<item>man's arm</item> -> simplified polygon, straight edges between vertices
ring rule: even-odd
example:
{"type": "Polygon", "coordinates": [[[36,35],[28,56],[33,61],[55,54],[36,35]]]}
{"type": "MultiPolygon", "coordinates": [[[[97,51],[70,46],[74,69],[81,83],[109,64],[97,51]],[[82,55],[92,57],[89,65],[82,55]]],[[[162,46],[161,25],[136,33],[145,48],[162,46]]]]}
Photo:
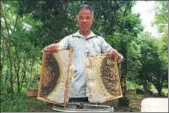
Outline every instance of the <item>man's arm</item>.
{"type": "Polygon", "coordinates": [[[101,51],[104,53],[108,53],[106,54],[110,56],[114,58],[113,59],[118,61],[120,64],[121,60],[122,62],[124,58],[123,55],[122,55],[115,49],[110,46],[110,44],[109,44],[101,37],[98,38],[100,39],[101,51]]]}
{"type": "Polygon", "coordinates": [[[60,42],[52,44],[49,45],[44,48],[43,51],[54,52],[60,52],[58,51],[68,49],[69,45],[69,37],[68,36],[64,38],[60,41],[60,42]]]}

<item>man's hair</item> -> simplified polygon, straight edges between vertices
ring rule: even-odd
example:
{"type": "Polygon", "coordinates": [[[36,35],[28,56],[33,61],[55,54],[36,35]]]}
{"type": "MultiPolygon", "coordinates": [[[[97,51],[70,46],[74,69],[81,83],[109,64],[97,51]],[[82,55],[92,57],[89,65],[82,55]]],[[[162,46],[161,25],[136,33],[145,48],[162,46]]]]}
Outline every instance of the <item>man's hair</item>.
{"type": "Polygon", "coordinates": [[[94,11],[92,7],[86,4],[83,4],[79,6],[77,10],[77,16],[81,10],[86,9],[90,10],[90,13],[91,11],[93,18],[94,16],[94,11]]]}

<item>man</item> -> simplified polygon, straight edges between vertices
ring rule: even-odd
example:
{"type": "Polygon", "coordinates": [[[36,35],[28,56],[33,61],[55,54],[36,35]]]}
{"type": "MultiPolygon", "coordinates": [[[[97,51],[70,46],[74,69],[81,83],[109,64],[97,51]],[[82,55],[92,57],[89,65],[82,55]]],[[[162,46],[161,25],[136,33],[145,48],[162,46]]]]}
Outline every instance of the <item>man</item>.
{"type": "Polygon", "coordinates": [[[79,31],[78,31],[75,33],[65,37],[60,42],[56,44],[52,44],[44,48],[43,51],[56,52],[67,49],[73,48],[73,57],[72,61],[74,69],[74,78],[72,81],[71,87],[70,90],[69,98],[76,101],[87,101],[88,94],[86,82],[85,64],[85,60],[88,55],[91,55],[105,53],[110,56],[115,60],[117,60],[120,62],[123,58],[123,56],[117,52],[117,50],[112,48],[102,37],[96,35],[91,31],[91,27],[93,23],[94,19],[94,14],[93,10],[90,6],[86,5],[81,5],[78,10],[77,13],[77,20],[79,27],[79,31]]]}

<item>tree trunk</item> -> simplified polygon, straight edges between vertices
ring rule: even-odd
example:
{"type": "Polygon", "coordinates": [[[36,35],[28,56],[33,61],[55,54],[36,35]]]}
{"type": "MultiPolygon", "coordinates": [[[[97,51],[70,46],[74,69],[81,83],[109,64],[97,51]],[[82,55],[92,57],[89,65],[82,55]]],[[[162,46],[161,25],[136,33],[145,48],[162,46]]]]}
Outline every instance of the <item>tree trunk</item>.
{"type": "Polygon", "coordinates": [[[10,88],[11,90],[10,89],[12,95],[14,93],[13,82],[13,63],[11,55],[10,47],[7,48],[8,54],[9,63],[9,67],[10,81],[10,88]]]}
{"type": "Polygon", "coordinates": [[[27,63],[26,65],[26,59],[23,60],[24,65],[23,63],[24,69],[22,69],[22,75],[21,86],[21,90],[22,88],[25,80],[26,81],[27,79],[27,83],[26,86],[27,84],[26,88],[27,87],[29,83],[28,84],[29,80],[29,79],[26,78],[26,70],[27,72],[26,67],[27,63]]]}
{"type": "Polygon", "coordinates": [[[158,93],[158,96],[162,96],[162,88],[158,88],[160,89],[157,89],[158,93]]]}
{"type": "MultiPolygon", "coordinates": [[[[2,12],[2,17],[4,18],[5,26],[5,28],[7,32],[7,37],[6,35],[5,39],[6,37],[5,42],[6,49],[5,47],[7,54],[7,58],[9,62],[8,65],[10,77],[10,90],[11,96],[13,99],[14,88],[13,83],[14,85],[13,80],[13,64],[12,49],[12,35],[15,30],[18,18],[18,14],[17,16],[14,28],[13,30],[11,29],[7,21],[7,18],[6,18],[4,13],[2,9],[1,14],[2,12]],[[9,32],[12,31],[11,33],[9,32]]],[[[1,5],[2,7],[2,2],[1,5]]]]}
{"type": "Polygon", "coordinates": [[[126,85],[126,81],[127,77],[126,78],[127,72],[127,65],[125,64],[127,64],[125,60],[121,65],[121,70],[120,68],[121,72],[121,81],[120,79],[122,88],[123,96],[126,96],[127,89],[126,85]]]}
{"type": "Polygon", "coordinates": [[[8,38],[7,36],[6,43],[5,44],[7,53],[7,57],[9,61],[8,65],[9,69],[10,79],[10,92],[12,96],[14,92],[13,83],[13,63],[12,56],[11,47],[11,43],[10,39],[11,41],[11,36],[9,32],[9,29],[6,18],[4,16],[4,19],[6,27],[8,34],[8,38]]]}
{"type": "Polygon", "coordinates": [[[162,96],[162,85],[161,81],[158,81],[157,84],[157,86],[155,86],[158,92],[158,96],[162,96]]]}
{"type": "Polygon", "coordinates": [[[20,88],[20,79],[19,75],[20,69],[20,60],[17,49],[15,51],[14,66],[15,70],[14,68],[16,74],[17,82],[17,93],[20,93],[21,89],[20,88]]]}
{"type": "Polygon", "coordinates": [[[9,63],[9,67],[10,81],[10,92],[13,96],[14,91],[13,84],[13,63],[11,55],[10,47],[7,48],[8,54],[9,63]]]}

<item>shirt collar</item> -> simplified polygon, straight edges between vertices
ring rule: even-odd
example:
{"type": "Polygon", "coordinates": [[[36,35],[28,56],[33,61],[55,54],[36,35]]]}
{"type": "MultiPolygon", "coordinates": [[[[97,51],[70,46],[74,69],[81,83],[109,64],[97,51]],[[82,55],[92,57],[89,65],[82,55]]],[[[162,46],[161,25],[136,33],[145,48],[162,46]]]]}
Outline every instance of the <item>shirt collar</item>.
{"type": "MultiPolygon", "coordinates": [[[[72,35],[75,37],[83,38],[83,35],[79,33],[81,32],[78,31],[74,34],[72,35]]],[[[97,37],[97,35],[96,35],[91,31],[89,35],[88,35],[86,39],[93,38],[93,37],[97,37]]]]}

